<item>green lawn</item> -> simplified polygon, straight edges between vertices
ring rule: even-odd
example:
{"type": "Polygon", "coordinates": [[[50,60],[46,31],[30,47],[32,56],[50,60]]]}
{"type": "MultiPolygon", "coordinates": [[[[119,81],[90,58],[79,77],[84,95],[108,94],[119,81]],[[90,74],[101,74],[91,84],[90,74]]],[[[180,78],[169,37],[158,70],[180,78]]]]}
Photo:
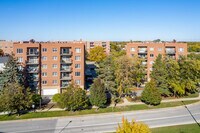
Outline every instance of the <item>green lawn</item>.
{"type": "Polygon", "coordinates": [[[196,124],[190,124],[186,125],[180,125],[176,126],[164,127],[159,128],[151,129],[152,133],[200,133],[200,127],[196,124]]]}
{"type": "MultiPolygon", "coordinates": [[[[117,112],[128,111],[141,110],[154,109],[161,108],[172,107],[179,106],[183,105],[182,102],[173,102],[169,103],[161,103],[160,105],[156,106],[150,106],[142,104],[140,105],[133,105],[121,107],[117,107],[113,108],[112,107],[100,109],[97,112],[96,109],[91,109],[79,111],[74,112],[68,111],[55,111],[43,112],[29,113],[22,115],[19,117],[16,115],[10,115],[12,116],[4,115],[0,115],[0,121],[9,120],[17,120],[22,119],[39,118],[52,117],[67,116],[72,116],[77,115],[94,114],[102,113],[117,112]]],[[[194,103],[200,101],[198,100],[192,100],[190,101],[184,101],[185,104],[189,104],[194,103]]]]}

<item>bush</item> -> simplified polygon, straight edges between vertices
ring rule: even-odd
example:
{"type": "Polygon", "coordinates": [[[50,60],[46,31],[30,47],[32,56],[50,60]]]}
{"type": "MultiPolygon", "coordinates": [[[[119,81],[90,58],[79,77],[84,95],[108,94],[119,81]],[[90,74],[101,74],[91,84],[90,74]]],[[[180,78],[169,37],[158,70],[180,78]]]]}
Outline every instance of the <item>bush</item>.
{"type": "Polygon", "coordinates": [[[150,129],[149,129],[148,125],[141,123],[137,122],[136,123],[133,119],[132,122],[128,122],[128,120],[123,118],[122,121],[122,125],[120,126],[119,124],[116,132],[117,133],[151,133],[150,129]]]}
{"type": "Polygon", "coordinates": [[[147,83],[145,87],[143,92],[142,93],[141,97],[141,101],[149,105],[156,105],[160,104],[162,98],[160,93],[158,89],[157,90],[156,85],[154,81],[151,81],[147,83]]]}
{"type": "Polygon", "coordinates": [[[61,96],[62,95],[58,93],[56,94],[52,97],[52,101],[58,103],[60,100],[61,96]]]}
{"type": "Polygon", "coordinates": [[[58,103],[62,108],[66,108],[66,110],[71,111],[81,110],[87,108],[89,105],[89,99],[86,94],[86,93],[83,89],[76,85],[72,84],[70,85],[69,85],[61,96],[59,101],[58,103]]]}
{"type": "Polygon", "coordinates": [[[40,104],[40,100],[43,98],[38,94],[33,94],[32,96],[32,100],[35,105],[39,105],[40,104]]]}

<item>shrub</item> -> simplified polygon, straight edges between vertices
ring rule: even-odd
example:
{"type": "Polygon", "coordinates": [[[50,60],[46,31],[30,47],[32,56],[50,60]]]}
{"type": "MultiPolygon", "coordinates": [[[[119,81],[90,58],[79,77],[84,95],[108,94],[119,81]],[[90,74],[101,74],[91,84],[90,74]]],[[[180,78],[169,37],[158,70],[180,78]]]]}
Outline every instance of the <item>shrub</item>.
{"type": "Polygon", "coordinates": [[[56,94],[52,97],[52,101],[58,103],[59,103],[61,96],[62,95],[58,93],[56,94]]]}
{"type": "Polygon", "coordinates": [[[157,90],[156,85],[154,81],[151,81],[147,83],[145,87],[143,92],[142,93],[141,97],[141,101],[149,105],[156,105],[160,104],[162,98],[160,93],[158,89],[157,90]]]}

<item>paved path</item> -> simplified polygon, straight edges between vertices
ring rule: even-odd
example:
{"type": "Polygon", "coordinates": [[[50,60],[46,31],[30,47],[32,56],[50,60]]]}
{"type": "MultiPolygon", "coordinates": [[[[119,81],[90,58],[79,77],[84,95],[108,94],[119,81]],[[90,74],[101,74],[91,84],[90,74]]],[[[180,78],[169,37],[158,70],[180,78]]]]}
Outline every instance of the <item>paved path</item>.
{"type": "Polygon", "coordinates": [[[37,119],[28,120],[10,121],[0,122],[0,132],[17,133],[61,133],[59,132],[66,133],[98,133],[115,131],[118,123],[120,123],[123,116],[129,120],[135,119],[137,121],[141,121],[147,124],[152,128],[157,127],[176,125],[183,124],[195,123],[195,120],[200,122],[200,102],[190,105],[171,108],[156,109],[152,110],[136,111],[116,113],[98,114],[94,115],[76,116],[55,118],[37,119]]]}

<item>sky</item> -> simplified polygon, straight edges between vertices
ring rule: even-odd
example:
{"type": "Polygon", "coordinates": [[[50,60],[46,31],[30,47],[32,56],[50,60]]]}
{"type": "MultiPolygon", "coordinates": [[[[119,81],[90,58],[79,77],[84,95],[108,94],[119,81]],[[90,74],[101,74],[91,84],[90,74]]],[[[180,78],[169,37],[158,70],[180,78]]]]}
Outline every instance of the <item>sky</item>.
{"type": "Polygon", "coordinates": [[[175,39],[178,41],[200,41],[200,0],[0,0],[0,40],[11,40],[15,41],[35,39],[36,41],[79,40],[93,40],[128,41],[132,40],[136,41],[140,40],[143,41],[159,39],[169,41],[175,39]]]}

